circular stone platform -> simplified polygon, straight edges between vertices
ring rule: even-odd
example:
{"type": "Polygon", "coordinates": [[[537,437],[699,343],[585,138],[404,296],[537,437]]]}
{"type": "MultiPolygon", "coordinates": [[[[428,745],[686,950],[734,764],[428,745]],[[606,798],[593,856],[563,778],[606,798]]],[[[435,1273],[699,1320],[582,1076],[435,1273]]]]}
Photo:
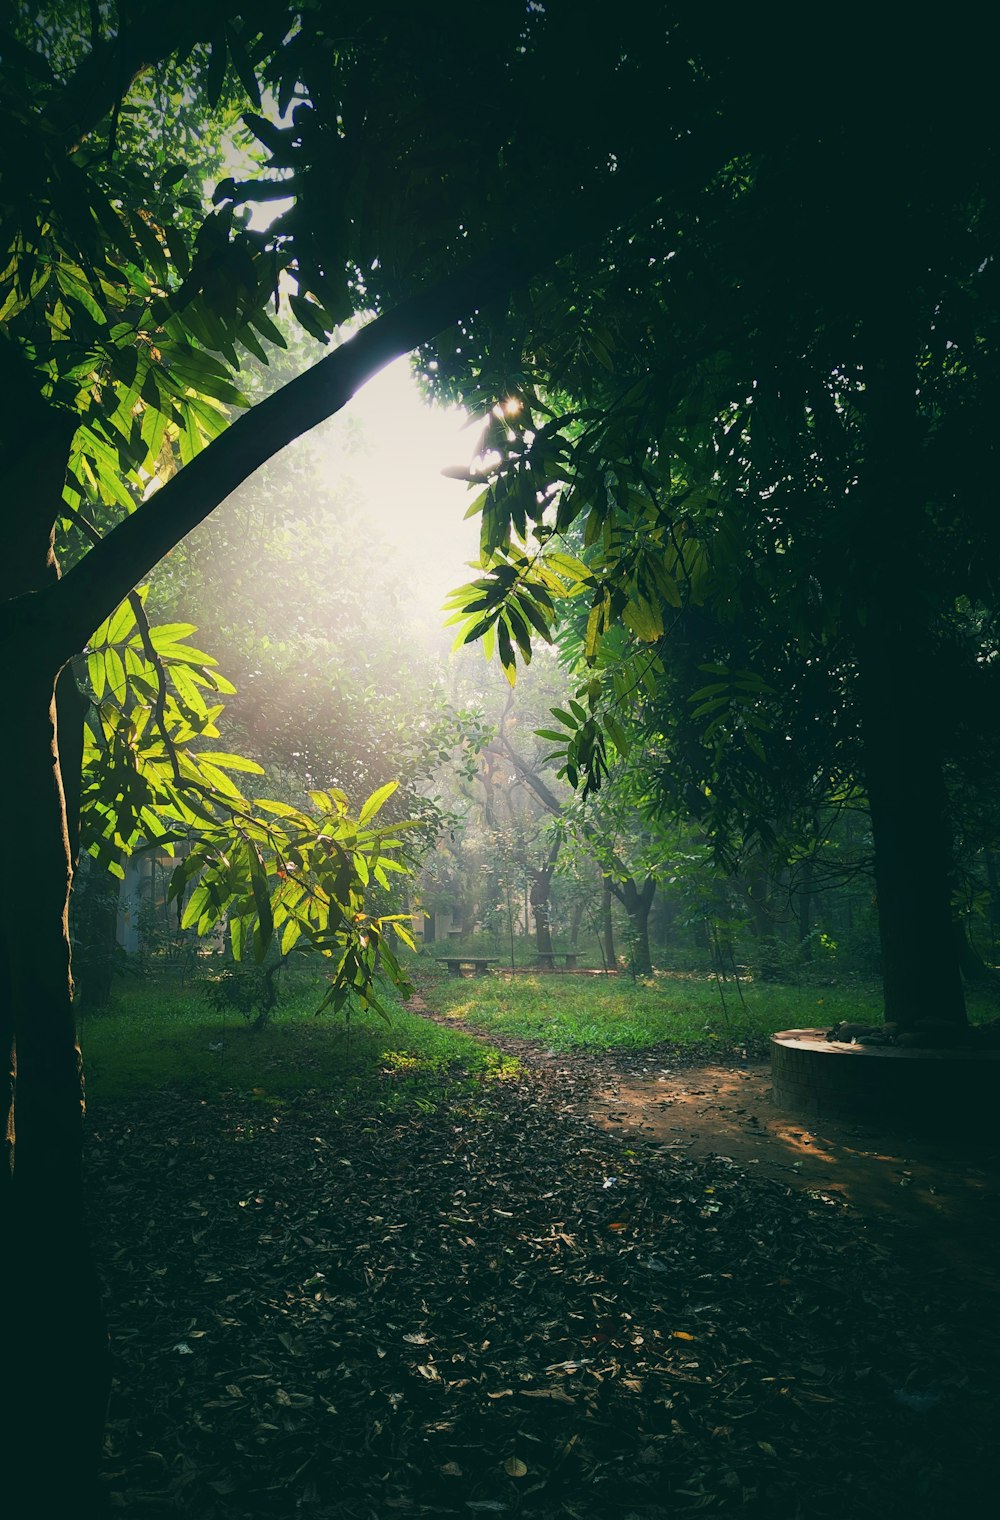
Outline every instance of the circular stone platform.
{"type": "Polygon", "coordinates": [[[1000,1103],[1000,1050],[910,1049],[827,1041],[823,1028],[780,1031],[771,1037],[772,1096],[775,1106],[795,1112],[838,1120],[854,1120],[940,1134],[943,1126],[964,1134],[996,1130],[1000,1103]]]}

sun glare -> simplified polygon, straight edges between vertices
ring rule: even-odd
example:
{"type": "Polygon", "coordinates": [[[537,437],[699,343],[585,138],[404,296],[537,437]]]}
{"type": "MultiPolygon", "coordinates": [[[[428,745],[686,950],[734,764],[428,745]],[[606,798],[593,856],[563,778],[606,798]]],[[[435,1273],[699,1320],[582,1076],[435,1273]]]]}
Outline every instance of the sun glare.
{"type": "Polygon", "coordinates": [[[322,449],[331,471],[356,486],[375,537],[392,546],[396,563],[389,569],[404,572],[411,589],[415,611],[443,622],[442,603],[446,593],[469,578],[467,562],[478,555],[479,521],[463,519],[469,500],[469,488],[462,482],[442,475],[443,468],[468,463],[477,452],[478,432],[462,409],[430,407],[422,398],[405,359],[388,366],[358,393],[332,428],[323,430],[322,449]]]}

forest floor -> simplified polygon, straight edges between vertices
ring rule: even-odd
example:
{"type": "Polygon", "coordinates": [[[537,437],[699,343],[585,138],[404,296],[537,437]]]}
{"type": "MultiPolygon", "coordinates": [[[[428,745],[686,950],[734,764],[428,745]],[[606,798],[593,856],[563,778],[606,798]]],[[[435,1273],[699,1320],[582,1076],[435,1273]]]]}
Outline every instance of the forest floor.
{"type": "MultiPolygon", "coordinates": [[[[116,1375],[105,1476],[113,1509],[134,1517],[184,1513],[205,1520],[381,1520],[385,1516],[525,1515],[537,1520],[657,1520],[693,1512],[792,1520],[927,1520],[988,1512],[998,1407],[995,1274],[999,1194],[988,1156],[891,1144],[868,1131],[803,1126],[768,1109],[765,1071],[735,1049],[559,1052],[490,1034],[512,1059],[446,1104],[332,1100],[326,1087],[304,1088],[277,1102],[258,1089],[199,1097],[188,1090],[94,1100],[90,1120],[89,1166],[96,1240],[111,1304],[116,1375]]],[[[409,1079],[397,1064],[383,1072],[386,1093],[397,1099],[409,1079]]]]}
{"type": "MultiPolygon", "coordinates": [[[[575,1111],[604,1128],[640,1139],[667,1157],[717,1158],[826,1200],[850,1205],[871,1225],[901,1226],[909,1235],[909,1255],[935,1258],[928,1264],[995,1295],[1000,1323],[1000,1129],[993,1140],[966,1139],[947,1131],[933,1140],[894,1129],[801,1115],[773,1106],[769,1062],[735,1040],[728,1052],[701,1047],[557,1051],[528,1040],[507,1038],[492,1032],[488,1043],[550,1077],[565,1111],[575,1111]]],[[[408,1006],[426,1016],[481,1039],[483,1030],[458,1018],[437,1014],[418,996],[408,1006]]]]}

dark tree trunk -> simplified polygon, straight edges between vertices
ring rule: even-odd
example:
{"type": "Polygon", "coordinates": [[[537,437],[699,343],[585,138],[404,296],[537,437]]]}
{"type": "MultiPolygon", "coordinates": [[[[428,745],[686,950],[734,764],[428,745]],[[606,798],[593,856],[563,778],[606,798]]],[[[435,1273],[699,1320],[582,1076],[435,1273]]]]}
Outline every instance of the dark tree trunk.
{"type": "Polygon", "coordinates": [[[635,975],[651,975],[653,971],[649,940],[649,914],[655,891],[655,879],[647,877],[640,890],[633,878],[629,877],[619,884],[612,884],[612,889],[623,905],[629,918],[632,968],[635,975]]]}
{"type": "Polygon", "coordinates": [[[583,920],[585,908],[585,902],[581,899],[574,904],[572,912],[570,927],[570,946],[575,951],[578,946],[579,935],[583,920]]]}
{"type": "Polygon", "coordinates": [[[913,256],[905,235],[905,211],[889,203],[881,211],[902,266],[885,259],[883,275],[891,275],[865,332],[866,463],[859,501],[865,513],[865,564],[867,605],[857,641],[859,704],[866,784],[870,807],[886,1019],[907,1027],[930,1021],[965,1027],[967,1020],[952,909],[951,833],[936,712],[940,677],[928,622],[939,568],[927,562],[918,422],[915,320],[896,292],[907,287],[903,265],[913,256]]]}
{"type": "MultiPolygon", "coordinates": [[[[0,645],[8,708],[17,715],[17,739],[0,747],[0,789],[24,821],[25,841],[0,876],[0,1027],[5,1077],[2,1089],[6,1163],[0,1170],[0,1306],[3,1316],[0,1434],[5,1458],[0,1475],[0,1505],[10,1517],[102,1513],[97,1478],[110,1380],[107,1332],[84,1216],[82,1161],[83,1083],[72,1005],[68,911],[78,833],[83,710],[70,675],[58,676],[64,659],[52,651],[63,630],[41,610],[45,595],[56,587],[58,571],[52,548],[53,504],[60,500],[75,419],[44,405],[28,372],[9,391],[10,406],[0,438],[0,468],[7,500],[18,503],[8,527],[0,579],[4,613],[0,645]],[[10,601],[24,598],[16,616],[11,616],[10,601]]],[[[3,344],[2,379],[14,382],[9,366],[21,363],[14,348],[3,344]]]]}
{"type": "Polygon", "coordinates": [[[0,1430],[12,1453],[40,1452],[40,1461],[6,1463],[3,1480],[6,1514],[100,1513],[96,1479],[110,1379],[106,1326],[84,1219],[82,1161],[83,1084],[73,1014],[67,915],[73,863],[59,763],[53,678],[29,671],[19,681],[20,743],[5,748],[0,763],[4,789],[32,821],[31,842],[13,871],[4,872],[0,886],[0,931],[5,1001],[5,1049],[13,1048],[14,1102],[7,1115],[12,1164],[0,1184],[0,1302],[5,1309],[3,1378],[0,1384],[0,1430]]]}
{"type": "Polygon", "coordinates": [[[605,876],[602,881],[601,934],[604,955],[606,966],[610,969],[615,967],[617,963],[617,956],[614,933],[612,905],[613,899],[611,884],[609,878],[605,876]]]}
{"type": "Polygon", "coordinates": [[[874,844],[876,888],[886,1019],[906,1026],[929,1021],[965,1026],[966,1014],[951,902],[951,860],[945,789],[939,760],[925,722],[916,723],[905,681],[886,639],[868,650],[859,670],[867,784],[874,844]]]}
{"type": "Polygon", "coordinates": [[[535,926],[536,950],[542,964],[552,969],[553,963],[553,950],[551,934],[551,912],[550,901],[551,885],[561,847],[561,836],[556,832],[552,837],[548,855],[544,867],[529,868],[529,902],[535,926]]]}
{"type": "Polygon", "coordinates": [[[534,921],[536,948],[539,957],[551,957],[553,953],[551,934],[551,927],[549,893],[551,883],[549,873],[543,870],[532,870],[530,878],[530,905],[534,921]]]}

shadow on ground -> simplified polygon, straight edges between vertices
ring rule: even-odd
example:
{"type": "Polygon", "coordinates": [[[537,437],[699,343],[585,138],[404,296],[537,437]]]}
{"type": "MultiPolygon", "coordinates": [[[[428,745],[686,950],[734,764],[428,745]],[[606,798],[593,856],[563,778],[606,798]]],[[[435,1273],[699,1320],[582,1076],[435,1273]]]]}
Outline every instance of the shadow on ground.
{"type": "Polygon", "coordinates": [[[873,1221],[894,1222],[919,1234],[912,1243],[939,1258],[939,1267],[1000,1296],[1000,1146],[965,1141],[948,1133],[933,1141],[860,1125],[803,1117],[773,1107],[768,1067],[756,1064],[739,1067],[719,1065],[679,1070],[665,1069],[644,1074],[624,1073],[594,1089],[590,1114],[603,1128],[631,1131],[677,1156],[720,1155],[780,1182],[848,1203],[873,1221]]]}

